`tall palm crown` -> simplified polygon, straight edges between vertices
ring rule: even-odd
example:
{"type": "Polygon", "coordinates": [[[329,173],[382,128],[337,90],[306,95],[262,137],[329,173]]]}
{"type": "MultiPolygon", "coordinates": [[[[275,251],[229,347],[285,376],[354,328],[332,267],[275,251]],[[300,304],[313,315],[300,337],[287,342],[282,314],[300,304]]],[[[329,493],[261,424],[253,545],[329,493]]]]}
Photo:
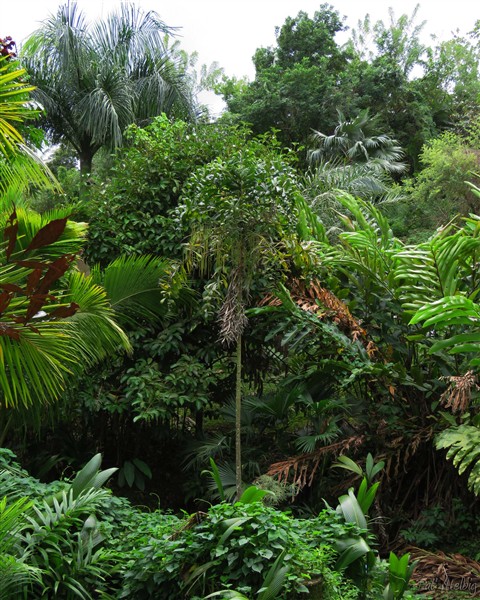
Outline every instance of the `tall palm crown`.
{"type": "Polygon", "coordinates": [[[383,133],[379,133],[379,127],[378,116],[370,116],[368,109],[362,111],[353,119],[349,120],[338,110],[339,120],[333,134],[327,135],[317,131],[313,132],[312,139],[317,148],[310,151],[309,157],[312,164],[317,163],[323,160],[335,160],[347,163],[367,163],[371,166],[390,173],[398,173],[404,171],[407,166],[401,161],[404,156],[404,152],[396,140],[383,133]]]}
{"type": "Polygon", "coordinates": [[[114,148],[121,144],[123,131],[128,124],[140,122],[162,113],[194,116],[195,101],[188,78],[172,55],[167,52],[163,38],[171,31],[153,11],[145,13],[132,5],[122,3],[119,11],[89,26],[74,1],[58,9],[57,14],[45,21],[40,29],[32,35],[23,48],[24,64],[30,74],[32,83],[36,86],[35,97],[45,110],[45,124],[53,141],[67,140],[77,151],[83,172],[90,172],[93,156],[101,147],[114,148]]]}

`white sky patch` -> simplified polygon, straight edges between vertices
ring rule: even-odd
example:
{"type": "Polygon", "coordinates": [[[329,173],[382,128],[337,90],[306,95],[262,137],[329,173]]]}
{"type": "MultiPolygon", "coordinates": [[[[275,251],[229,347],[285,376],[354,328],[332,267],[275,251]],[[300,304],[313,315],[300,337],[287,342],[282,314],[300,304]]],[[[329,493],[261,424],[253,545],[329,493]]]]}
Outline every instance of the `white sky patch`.
{"type": "MultiPolygon", "coordinates": [[[[155,10],[169,26],[179,27],[178,34],[182,47],[188,52],[198,51],[200,64],[218,62],[228,76],[254,78],[252,57],[256,49],[261,46],[266,47],[275,44],[275,27],[282,25],[287,16],[296,16],[301,9],[313,17],[314,11],[319,9],[322,0],[137,0],[136,4],[147,10],[155,10]]],[[[457,28],[462,35],[471,31],[480,15],[480,4],[471,0],[422,0],[416,22],[428,21],[424,30],[424,41],[428,43],[430,35],[434,34],[440,39],[448,39],[457,28]]],[[[0,22],[0,37],[10,35],[19,43],[40,26],[41,21],[56,11],[61,2],[57,0],[17,0],[13,2],[2,2],[0,22]]],[[[392,7],[397,17],[403,14],[411,15],[417,4],[417,0],[332,0],[331,4],[341,15],[347,17],[346,24],[350,27],[356,27],[358,21],[369,12],[372,22],[382,19],[388,23],[388,6],[392,7]]],[[[90,20],[105,16],[120,5],[121,0],[79,0],[78,4],[90,20]]]]}

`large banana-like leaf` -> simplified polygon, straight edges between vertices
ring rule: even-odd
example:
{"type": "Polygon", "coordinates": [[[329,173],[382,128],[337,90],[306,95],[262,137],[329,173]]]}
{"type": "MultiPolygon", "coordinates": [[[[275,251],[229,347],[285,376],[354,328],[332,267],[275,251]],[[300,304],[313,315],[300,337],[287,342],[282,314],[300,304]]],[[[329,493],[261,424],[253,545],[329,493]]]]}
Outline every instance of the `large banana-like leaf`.
{"type": "Polygon", "coordinates": [[[342,515],[347,523],[354,523],[360,528],[366,530],[367,528],[367,522],[363,511],[354,493],[353,488],[348,489],[348,495],[343,495],[338,498],[339,504],[336,510],[338,513],[342,515]]]}

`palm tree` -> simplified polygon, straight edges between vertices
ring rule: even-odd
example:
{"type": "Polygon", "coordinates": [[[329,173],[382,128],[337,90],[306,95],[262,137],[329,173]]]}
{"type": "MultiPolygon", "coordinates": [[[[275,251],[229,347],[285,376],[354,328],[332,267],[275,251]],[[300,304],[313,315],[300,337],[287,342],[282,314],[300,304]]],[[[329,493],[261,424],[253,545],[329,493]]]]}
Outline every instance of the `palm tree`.
{"type": "Polygon", "coordinates": [[[346,119],[342,112],[338,111],[339,121],[332,135],[327,135],[318,131],[313,131],[312,140],[317,147],[309,152],[309,159],[312,165],[324,161],[337,160],[340,164],[365,163],[374,171],[384,171],[391,174],[404,172],[406,165],[400,160],[404,157],[404,152],[396,140],[383,133],[378,133],[379,127],[378,116],[370,117],[368,109],[360,112],[355,118],[350,120],[346,119]]]}
{"type": "Polygon", "coordinates": [[[282,242],[296,227],[295,199],[298,194],[295,176],[282,156],[260,142],[254,140],[236,150],[227,159],[214,161],[194,172],[184,188],[184,203],[178,209],[191,233],[188,247],[190,268],[196,267],[202,274],[209,274],[216,282],[218,289],[225,289],[218,315],[220,342],[235,347],[236,360],[235,379],[235,466],[237,499],[242,493],[241,429],[242,389],[242,339],[247,322],[246,311],[257,278],[271,279],[271,283],[280,277],[285,263],[282,242]]]}
{"type": "Polygon", "coordinates": [[[67,217],[59,212],[44,217],[18,208],[9,215],[0,215],[5,239],[1,246],[0,277],[0,383],[0,412],[26,408],[56,399],[65,387],[67,376],[120,349],[130,349],[130,344],[125,334],[116,323],[113,310],[104,289],[75,268],[75,259],[85,236],[85,225],[68,223],[67,217]]]}
{"type": "Polygon", "coordinates": [[[23,80],[27,72],[20,67],[18,61],[13,61],[7,56],[0,56],[0,197],[8,191],[18,191],[26,188],[33,183],[38,187],[52,187],[55,179],[25,142],[20,129],[26,120],[37,118],[39,113],[30,106],[30,94],[34,88],[23,80]]]}
{"type": "Polygon", "coordinates": [[[45,109],[45,126],[54,142],[68,141],[77,152],[82,174],[91,172],[93,157],[100,148],[112,149],[121,145],[124,128],[133,123],[142,123],[163,112],[183,116],[194,116],[195,104],[188,79],[166,48],[165,37],[170,31],[154,11],[145,13],[132,5],[121,3],[120,11],[90,26],[86,22],[83,14],[78,11],[76,2],[70,2],[59,8],[58,13],[45,21],[40,29],[32,35],[23,48],[22,57],[33,84],[37,86],[33,96],[45,109]]]}

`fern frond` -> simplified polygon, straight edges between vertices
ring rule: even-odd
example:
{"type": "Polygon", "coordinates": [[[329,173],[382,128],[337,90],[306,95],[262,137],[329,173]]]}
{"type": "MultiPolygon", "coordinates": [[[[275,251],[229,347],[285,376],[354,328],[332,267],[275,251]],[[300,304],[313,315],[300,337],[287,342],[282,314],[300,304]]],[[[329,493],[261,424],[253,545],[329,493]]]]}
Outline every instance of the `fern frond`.
{"type": "Polygon", "coordinates": [[[447,459],[452,460],[454,465],[458,469],[459,475],[471,469],[468,480],[468,485],[475,495],[480,495],[480,428],[475,426],[463,424],[458,426],[449,428],[440,433],[436,439],[436,449],[444,449],[448,448],[447,459]]]}

